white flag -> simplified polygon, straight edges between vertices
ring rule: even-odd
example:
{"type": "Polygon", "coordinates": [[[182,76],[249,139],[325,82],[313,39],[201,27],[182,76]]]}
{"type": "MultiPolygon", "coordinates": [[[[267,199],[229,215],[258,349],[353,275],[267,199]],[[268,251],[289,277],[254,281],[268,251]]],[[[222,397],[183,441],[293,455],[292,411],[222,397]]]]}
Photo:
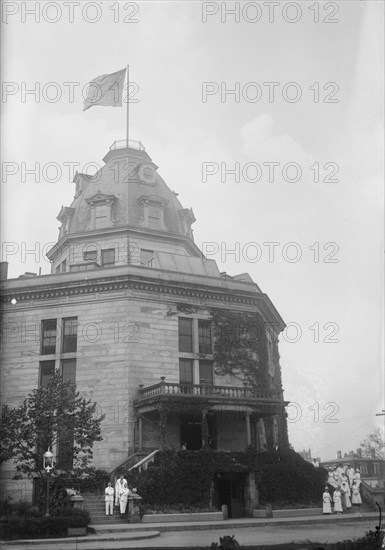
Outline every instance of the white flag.
{"type": "Polygon", "coordinates": [[[87,97],[84,101],[83,111],[84,111],[93,106],[108,106],[117,107],[122,106],[122,96],[125,76],[126,74],[126,68],[114,73],[99,76],[90,82],[87,92],[87,97]]]}

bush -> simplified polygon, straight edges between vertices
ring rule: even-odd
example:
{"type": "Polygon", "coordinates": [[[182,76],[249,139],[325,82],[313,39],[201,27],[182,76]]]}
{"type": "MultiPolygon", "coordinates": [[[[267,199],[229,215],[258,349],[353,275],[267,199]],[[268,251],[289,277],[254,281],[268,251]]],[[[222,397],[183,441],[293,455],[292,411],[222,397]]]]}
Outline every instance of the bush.
{"type": "Polygon", "coordinates": [[[90,521],[90,516],[88,511],[84,510],[79,510],[73,509],[71,515],[68,514],[68,510],[62,510],[62,514],[48,517],[49,518],[37,518],[12,516],[8,516],[6,520],[3,524],[2,536],[6,539],[32,537],[45,537],[46,535],[56,537],[66,536],[68,527],[86,527],[90,521]]]}
{"type": "Polygon", "coordinates": [[[0,517],[10,515],[13,511],[12,497],[9,496],[5,499],[0,501],[0,517]]]}
{"type": "Polygon", "coordinates": [[[283,507],[293,503],[300,503],[305,506],[320,505],[326,481],[327,473],[323,468],[315,468],[294,451],[283,451],[267,452],[259,454],[257,460],[262,472],[258,486],[260,494],[260,502],[261,506],[270,503],[276,508],[283,507]]]}

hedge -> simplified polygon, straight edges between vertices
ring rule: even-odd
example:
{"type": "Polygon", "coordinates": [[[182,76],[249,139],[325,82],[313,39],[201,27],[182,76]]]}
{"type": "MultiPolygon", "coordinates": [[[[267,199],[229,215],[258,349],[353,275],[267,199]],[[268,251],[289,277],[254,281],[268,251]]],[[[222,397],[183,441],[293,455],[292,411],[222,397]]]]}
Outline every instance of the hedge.
{"type": "Polygon", "coordinates": [[[90,521],[90,516],[87,510],[68,510],[62,510],[60,515],[51,516],[47,518],[21,517],[14,515],[7,516],[2,522],[1,534],[3,539],[22,538],[37,538],[46,537],[47,535],[55,537],[66,536],[68,527],[87,527],[90,521]]]}
{"type": "Polygon", "coordinates": [[[258,454],[257,459],[257,463],[260,470],[260,479],[258,485],[261,506],[270,503],[276,508],[290,504],[316,504],[322,503],[322,496],[327,478],[327,473],[325,469],[321,468],[316,468],[310,463],[304,460],[299,454],[291,450],[286,451],[266,452],[258,454]]]}

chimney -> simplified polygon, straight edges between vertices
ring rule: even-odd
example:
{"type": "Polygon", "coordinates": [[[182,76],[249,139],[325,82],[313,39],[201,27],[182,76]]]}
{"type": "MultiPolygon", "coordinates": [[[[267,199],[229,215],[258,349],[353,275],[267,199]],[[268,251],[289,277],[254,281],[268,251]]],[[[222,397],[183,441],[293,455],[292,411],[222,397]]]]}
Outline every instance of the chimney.
{"type": "Polygon", "coordinates": [[[362,458],[362,450],[361,448],[357,448],[357,454],[359,458],[362,458]]]}
{"type": "Polygon", "coordinates": [[[342,457],[342,452],[341,451],[337,451],[337,459],[341,459],[342,457]]]}
{"type": "Polygon", "coordinates": [[[8,271],[8,262],[0,262],[0,280],[2,280],[2,281],[7,279],[8,271]]]}

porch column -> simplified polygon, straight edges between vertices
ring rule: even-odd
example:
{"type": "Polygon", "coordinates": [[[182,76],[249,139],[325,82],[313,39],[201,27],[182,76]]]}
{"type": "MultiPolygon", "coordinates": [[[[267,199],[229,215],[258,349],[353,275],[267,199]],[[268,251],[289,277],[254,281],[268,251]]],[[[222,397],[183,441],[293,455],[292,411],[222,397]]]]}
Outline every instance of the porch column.
{"type": "Polygon", "coordinates": [[[252,445],[251,444],[251,438],[250,419],[250,413],[248,412],[247,411],[245,415],[246,425],[247,445],[248,446],[252,445]]]}
{"type": "Polygon", "coordinates": [[[208,441],[209,437],[209,433],[207,419],[207,409],[204,408],[202,411],[202,425],[201,429],[202,441],[202,448],[207,448],[209,445],[208,441]]]}
{"type": "Polygon", "coordinates": [[[167,428],[167,410],[166,410],[162,408],[159,412],[160,418],[159,422],[160,432],[160,440],[161,448],[164,449],[166,448],[167,428]]]}
{"type": "Polygon", "coordinates": [[[143,421],[141,416],[139,416],[138,421],[138,444],[139,450],[142,450],[143,446],[143,421]]]}

